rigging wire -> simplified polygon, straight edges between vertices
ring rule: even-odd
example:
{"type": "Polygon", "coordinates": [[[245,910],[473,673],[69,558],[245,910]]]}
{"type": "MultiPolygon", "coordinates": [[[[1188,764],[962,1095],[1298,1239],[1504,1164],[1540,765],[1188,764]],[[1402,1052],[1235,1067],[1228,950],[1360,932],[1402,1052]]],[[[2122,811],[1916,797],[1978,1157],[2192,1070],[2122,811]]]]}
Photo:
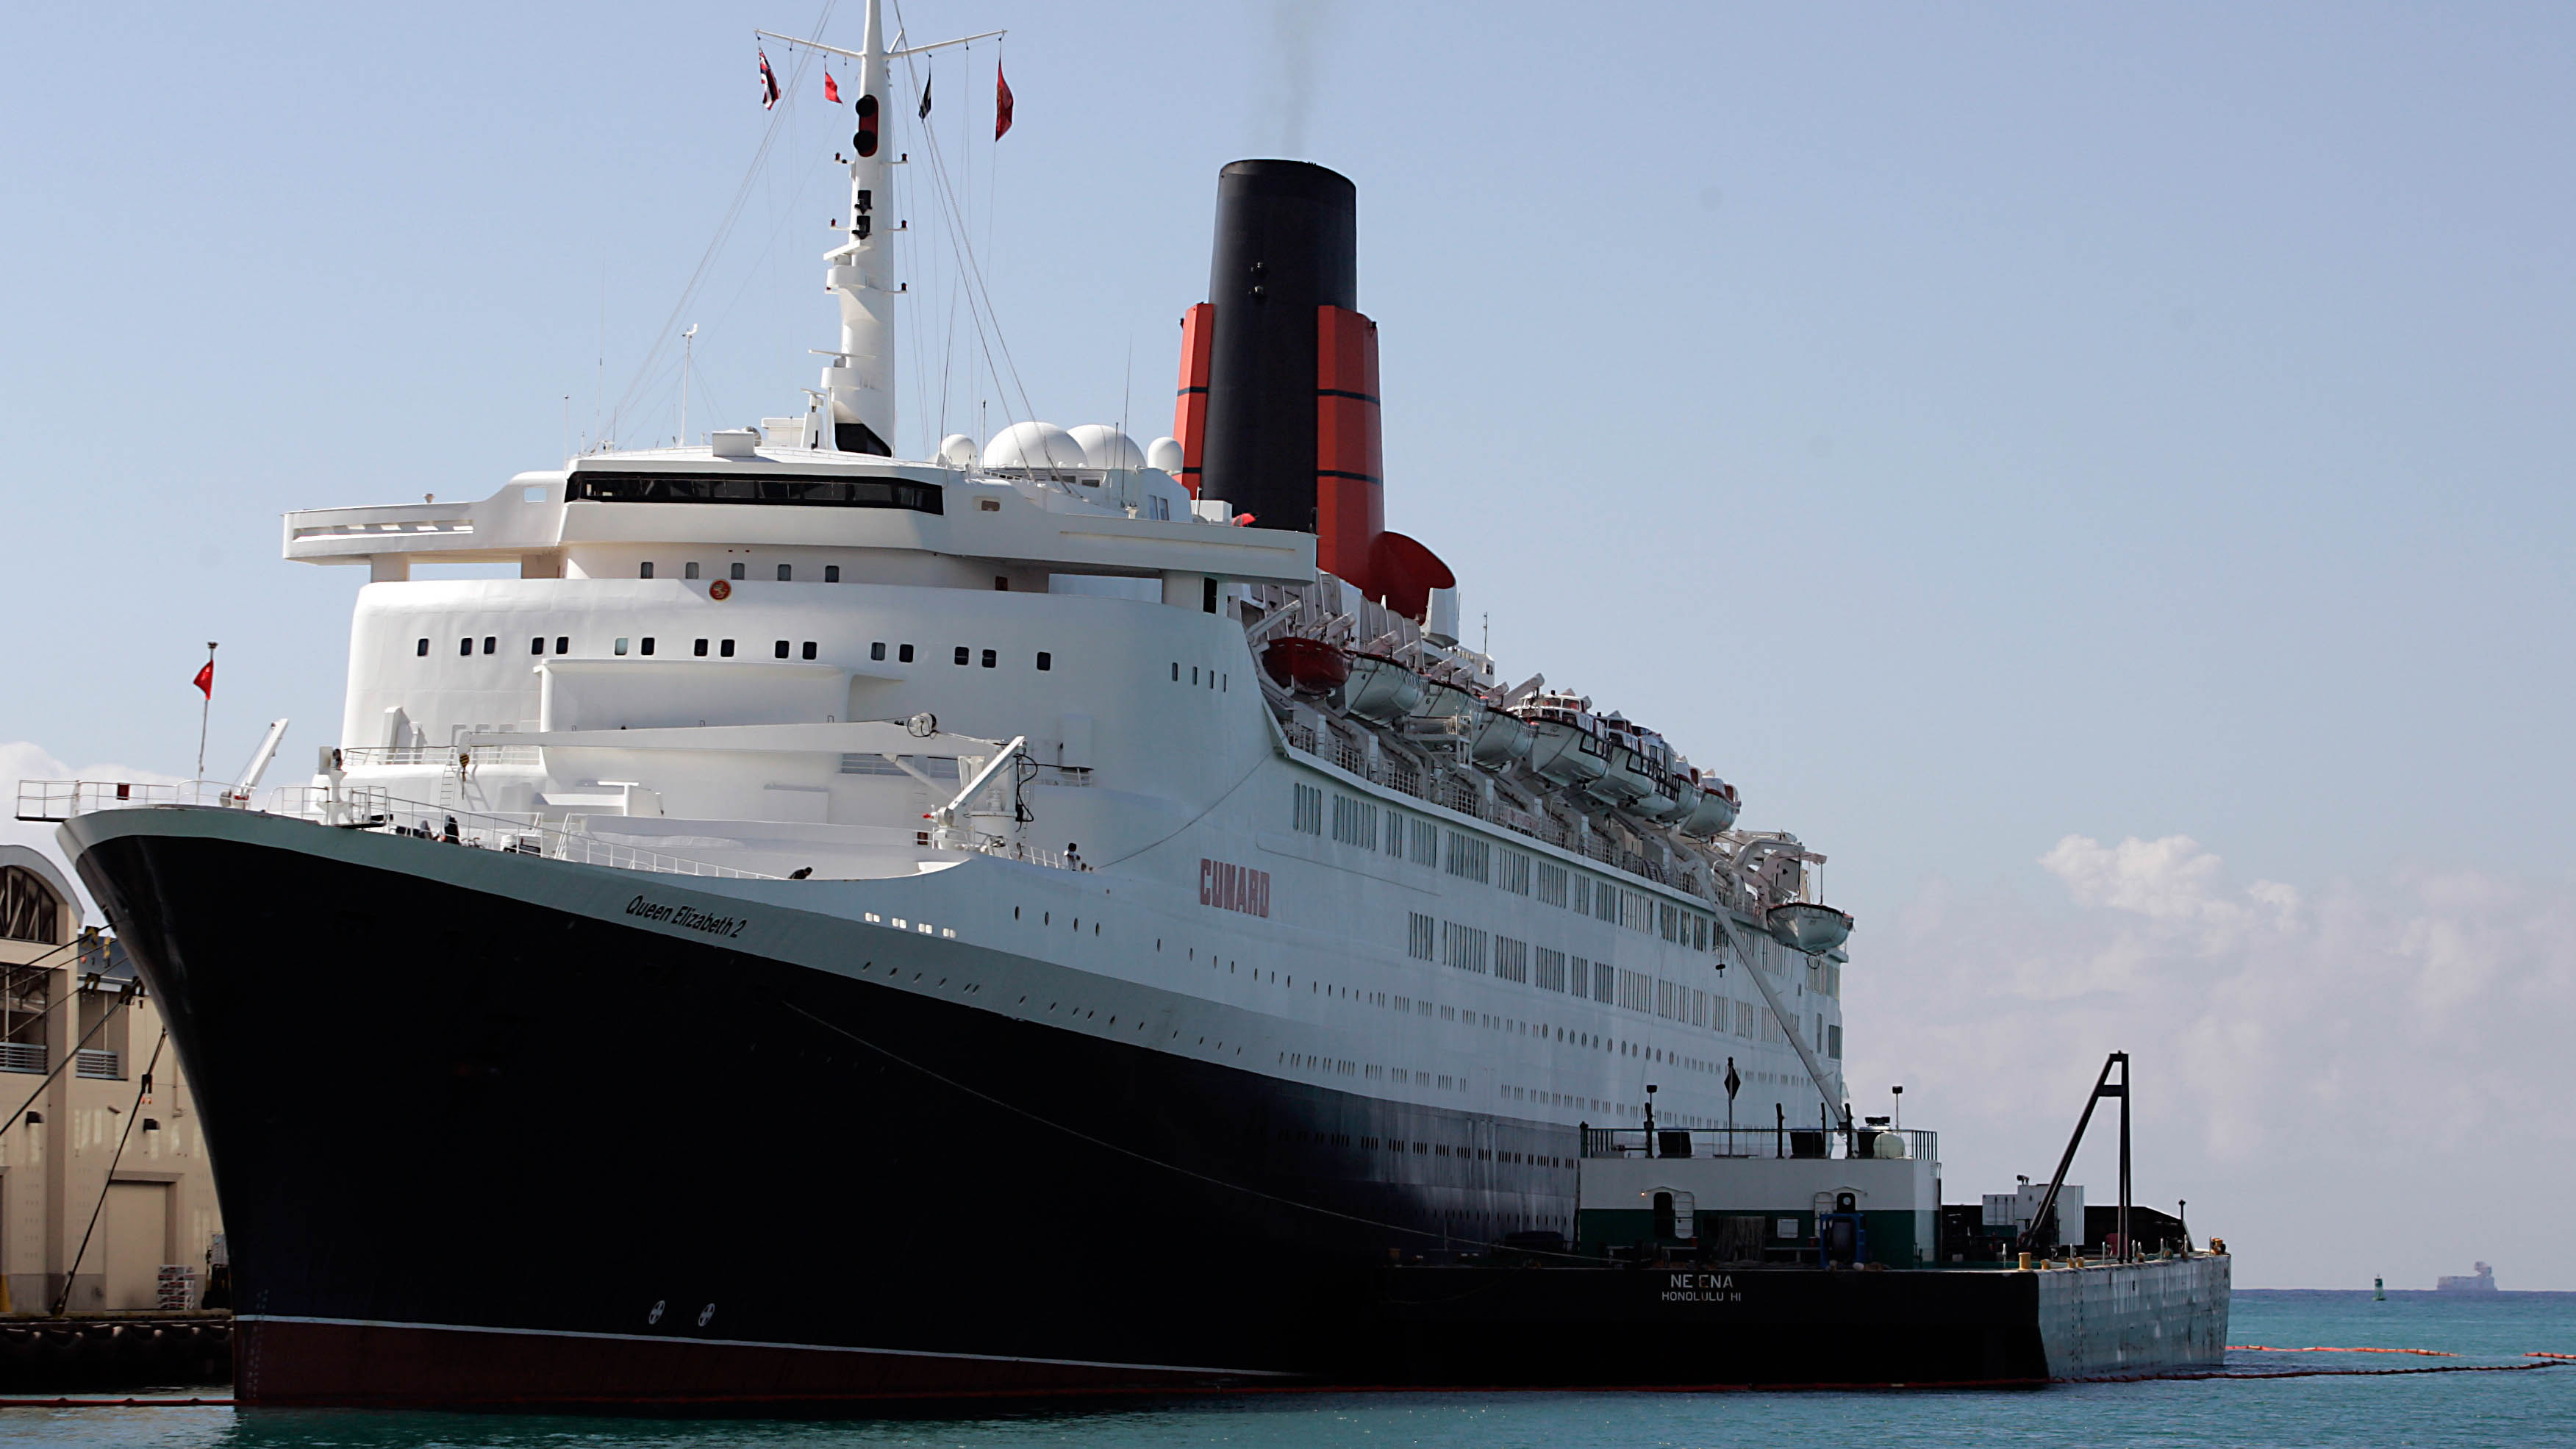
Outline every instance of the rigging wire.
{"type": "MultiPolygon", "coordinates": [[[[820,52],[799,46],[785,89],[787,105],[773,112],[761,140],[712,237],[631,381],[609,416],[610,432],[631,408],[648,375],[655,375],[678,327],[678,320],[692,301],[731,234],[765,168],[769,156],[801,96],[805,76],[820,52]]],[[[823,34],[837,0],[826,0],[811,33],[823,34]]]]}
{"type": "Polygon", "coordinates": [[[143,1101],[150,1091],[153,1073],[168,1041],[166,1028],[161,1034],[139,1082],[137,1094],[108,1167],[105,1181],[78,1250],[65,1273],[61,1292],[52,1306],[52,1316],[60,1318],[63,1314],[77,1282],[77,1271],[89,1245],[108,1196],[116,1184],[115,1173],[134,1128],[143,1101]]]}

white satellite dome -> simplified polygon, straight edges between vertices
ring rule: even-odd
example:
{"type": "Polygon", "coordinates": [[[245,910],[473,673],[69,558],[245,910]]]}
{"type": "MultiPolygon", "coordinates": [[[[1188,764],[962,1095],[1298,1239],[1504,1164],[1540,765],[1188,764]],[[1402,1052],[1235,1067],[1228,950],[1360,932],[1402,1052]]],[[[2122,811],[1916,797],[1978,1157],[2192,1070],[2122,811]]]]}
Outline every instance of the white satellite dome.
{"type": "Polygon", "coordinates": [[[1147,466],[1175,475],[1179,474],[1185,462],[1185,455],[1181,445],[1175,438],[1166,436],[1155,439],[1146,449],[1147,466]]]}
{"type": "Polygon", "coordinates": [[[985,468],[1051,470],[1089,467],[1083,447],[1065,430],[1043,421],[1025,421],[1009,426],[990,440],[984,449],[982,461],[985,468]]]}
{"type": "Polygon", "coordinates": [[[971,437],[962,433],[949,435],[942,440],[938,452],[939,459],[951,466],[961,468],[968,467],[976,461],[976,447],[971,437]]]}
{"type": "Polygon", "coordinates": [[[1107,424],[1083,424],[1071,429],[1069,435],[1080,447],[1090,467],[1102,469],[1133,469],[1145,466],[1145,455],[1137,443],[1118,429],[1107,424]]]}

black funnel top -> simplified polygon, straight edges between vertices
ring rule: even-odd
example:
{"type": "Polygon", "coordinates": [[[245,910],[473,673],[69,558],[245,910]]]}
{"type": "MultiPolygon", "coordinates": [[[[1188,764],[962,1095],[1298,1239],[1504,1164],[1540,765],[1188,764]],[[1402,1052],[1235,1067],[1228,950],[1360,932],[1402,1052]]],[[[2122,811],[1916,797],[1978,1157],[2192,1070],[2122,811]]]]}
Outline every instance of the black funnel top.
{"type": "Polygon", "coordinates": [[[1356,195],[1352,181],[1319,165],[1285,160],[1242,160],[1221,170],[1209,299],[1215,306],[1200,496],[1228,501],[1237,513],[1252,512],[1261,526],[1313,532],[1316,526],[1318,307],[1325,304],[1356,310],[1356,195]]]}

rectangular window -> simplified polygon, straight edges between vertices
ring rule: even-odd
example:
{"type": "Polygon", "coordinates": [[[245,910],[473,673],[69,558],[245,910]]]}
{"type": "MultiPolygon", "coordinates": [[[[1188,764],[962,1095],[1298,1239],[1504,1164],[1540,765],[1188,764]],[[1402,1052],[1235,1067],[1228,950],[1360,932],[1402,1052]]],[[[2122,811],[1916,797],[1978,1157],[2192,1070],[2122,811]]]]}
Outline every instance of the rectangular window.
{"type": "Polygon", "coordinates": [[[1615,1004],[1621,1008],[1642,1013],[1651,1013],[1654,1009],[1653,978],[1643,973],[1617,967],[1615,974],[1615,1004]]]}
{"type": "Polygon", "coordinates": [[[542,656],[545,652],[545,642],[542,636],[531,638],[531,655],[542,656]]]}
{"type": "Polygon", "coordinates": [[[417,640],[415,653],[417,657],[426,657],[429,651],[429,642],[425,637],[417,640]]]}
{"type": "Polygon", "coordinates": [[[839,583],[841,571],[840,565],[825,565],[825,571],[824,582],[829,583],[839,583]]]}
{"type": "Polygon", "coordinates": [[[656,649],[656,638],[649,636],[640,638],[640,653],[644,656],[653,656],[656,649]]]}
{"type": "Polygon", "coordinates": [[[1589,915],[1591,911],[1591,882],[1588,878],[1577,875],[1571,878],[1571,908],[1577,915],[1589,915]]]}
{"type": "Polygon", "coordinates": [[[958,667],[965,667],[969,665],[971,660],[971,649],[966,646],[956,646],[953,651],[953,664],[958,667]]]}
{"type": "Polygon", "coordinates": [[[816,641],[805,641],[801,647],[801,658],[810,661],[817,659],[818,646],[816,641]]]}
{"type": "Polygon", "coordinates": [[[1843,1029],[1840,1024],[1832,1024],[1827,1027],[1827,1056],[1839,1061],[1843,1056],[1842,1043],[1843,1029]]]}
{"type": "Polygon", "coordinates": [[[615,656],[625,656],[628,652],[629,641],[624,638],[619,638],[614,641],[613,652],[615,656]]]}
{"type": "Polygon", "coordinates": [[[1437,866],[1439,831],[1433,822],[1422,819],[1410,819],[1409,824],[1410,856],[1412,862],[1426,866],[1437,866]]]}
{"type": "Polygon", "coordinates": [[[1009,580],[1007,576],[994,576],[994,591],[1009,591],[1009,580]]]}
{"type": "Polygon", "coordinates": [[[460,639],[459,657],[470,657],[472,653],[472,642],[470,638],[460,639]]]}
{"type": "Polygon", "coordinates": [[[1679,907],[1668,902],[1657,902],[1658,931],[1666,942],[1682,942],[1682,914],[1679,907]]]}
{"type": "Polygon", "coordinates": [[[482,642],[482,652],[486,655],[491,655],[497,652],[497,638],[493,636],[485,636],[482,642]]]}
{"type": "Polygon", "coordinates": [[[1448,848],[1445,869],[1450,874],[1482,883],[1491,879],[1491,842],[1463,832],[1452,830],[1447,832],[1448,848]]]}
{"type": "Polygon", "coordinates": [[[1407,953],[1411,958],[1426,961],[1435,959],[1435,918],[1419,913],[1408,913],[1408,934],[1407,953]]]}
{"type": "Polygon", "coordinates": [[[790,657],[790,641],[782,639],[774,642],[773,657],[779,659],[786,659],[790,657]]]}
{"type": "Polygon", "coordinates": [[[1039,651],[1036,656],[1036,667],[1039,672],[1051,672],[1051,653],[1047,651],[1039,651]]]}
{"type": "Polygon", "coordinates": [[[1526,984],[1529,976],[1529,947],[1525,941],[1497,935],[1493,941],[1493,974],[1500,979],[1526,984]]]}
{"type": "Polygon", "coordinates": [[[746,564],[739,562],[735,562],[730,565],[729,572],[730,580],[741,581],[745,579],[746,564]]]}
{"type": "Polygon", "coordinates": [[[1442,959],[1446,965],[1483,974],[1489,971],[1489,938],[1483,930],[1444,920],[1441,924],[1442,942],[1442,959]]]}
{"type": "Polygon", "coordinates": [[[997,651],[993,649],[985,649],[981,651],[980,660],[981,667],[990,669],[997,667],[997,651]]]}
{"type": "Polygon", "coordinates": [[[1610,1003],[1615,1000],[1616,969],[1607,962],[1594,962],[1591,967],[1592,983],[1592,996],[1597,1002],[1610,1003]]]}
{"type": "Polygon", "coordinates": [[[558,636],[555,642],[554,651],[557,655],[567,654],[569,650],[569,636],[558,636]]]}
{"type": "Polygon", "coordinates": [[[885,642],[879,641],[871,644],[870,660],[880,662],[885,660],[887,656],[885,642]]]}
{"type": "Polygon", "coordinates": [[[655,564],[651,561],[645,561],[640,564],[639,577],[643,579],[651,579],[655,577],[655,564]]]}
{"type": "Polygon", "coordinates": [[[698,580],[701,575],[701,566],[697,561],[684,562],[684,580],[698,580]]]}
{"type": "Polygon", "coordinates": [[[1323,794],[1320,788],[1296,783],[1293,788],[1293,828],[1297,833],[1322,834],[1323,794]]]}
{"type": "Polygon", "coordinates": [[[1332,801],[1332,837],[1339,842],[1371,850],[1376,849],[1378,813],[1374,804],[1336,793],[1332,801]]]}
{"type": "Polygon", "coordinates": [[[1560,907],[1568,904],[1568,872],[1563,865],[1542,861],[1536,864],[1535,873],[1536,895],[1541,902],[1560,907]]]}
{"type": "Polygon", "coordinates": [[[730,658],[735,656],[735,641],[731,639],[720,640],[719,651],[720,657],[730,658]]]}
{"type": "Polygon", "coordinates": [[[709,654],[710,640],[703,638],[697,638],[693,644],[693,656],[698,657],[705,657],[709,654]]]}
{"type": "Polygon", "coordinates": [[[1702,990],[1693,989],[1690,993],[1690,1010],[1689,1023],[1695,1027],[1706,1028],[1709,1024],[1708,1008],[1709,1002],[1708,993],[1702,990]]]}
{"type": "Polygon", "coordinates": [[[898,662],[905,663],[913,663],[915,656],[915,649],[913,645],[907,643],[899,646],[898,656],[898,662]]]}
{"type": "Polygon", "coordinates": [[[1495,883],[1500,889],[1525,896],[1531,893],[1533,861],[1527,855],[1507,850],[1500,853],[1495,883]]]}
{"type": "Polygon", "coordinates": [[[1385,845],[1387,854],[1399,860],[1403,858],[1405,846],[1405,817],[1397,810],[1389,809],[1385,812],[1385,845]]]}
{"type": "Polygon", "coordinates": [[[792,565],[785,563],[781,563],[776,566],[776,580],[783,582],[792,581],[792,565]]]}
{"type": "Polygon", "coordinates": [[[1533,984],[1542,989],[1560,992],[1567,990],[1567,958],[1564,952],[1542,947],[1535,950],[1535,967],[1533,984]]]}

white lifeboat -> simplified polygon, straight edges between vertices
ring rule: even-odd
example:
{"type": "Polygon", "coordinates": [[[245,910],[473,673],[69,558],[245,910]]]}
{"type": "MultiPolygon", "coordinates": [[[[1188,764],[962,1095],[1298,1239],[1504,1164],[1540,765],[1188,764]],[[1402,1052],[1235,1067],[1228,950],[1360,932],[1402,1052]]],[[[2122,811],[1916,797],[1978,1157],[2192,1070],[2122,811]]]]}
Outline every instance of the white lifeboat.
{"type": "Polygon", "coordinates": [[[1531,741],[1527,756],[1531,770],[1550,782],[1564,786],[1578,786],[1601,777],[1608,767],[1608,750],[1588,712],[1589,700],[1565,691],[1550,691],[1510,710],[1528,727],[1531,741]]]}
{"type": "Polygon", "coordinates": [[[1773,937],[1789,947],[1811,955],[1822,954],[1842,944],[1853,929],[1853,919],[1847,912],[1817,903],[1792,901],[1773,906],[1765,916],[1765,928],[1773,937]]]}
{"type": "Polygon", "coordinates": [[[1470,757],[1479,764],[1499,768],[1529,755],[1534,741],[1533,731],[1528,723],[1519,717],[1501,710],[1486,708],[1481,711],[1470,746],[1470,757]]]}
{"type": "Polygon", "coordinates": [[[1713,838],[1732,827],[1740,812],[1740,801],[1735,787],[1713,776],[1705,776],[1698,784],[1699,796],[1691,811],[1680,820],[1678,827],[1683,833],[1702,838],[1713,838]]]}
{"type": "Polygon", "coordinates": [[[1349,676],[1343,687],[1343,709],[1356,717],[1389,725],[1415,712],[1424,700],[1426,680],[1399,661],[1377,655],[1352,655],[1349,676]]]}

